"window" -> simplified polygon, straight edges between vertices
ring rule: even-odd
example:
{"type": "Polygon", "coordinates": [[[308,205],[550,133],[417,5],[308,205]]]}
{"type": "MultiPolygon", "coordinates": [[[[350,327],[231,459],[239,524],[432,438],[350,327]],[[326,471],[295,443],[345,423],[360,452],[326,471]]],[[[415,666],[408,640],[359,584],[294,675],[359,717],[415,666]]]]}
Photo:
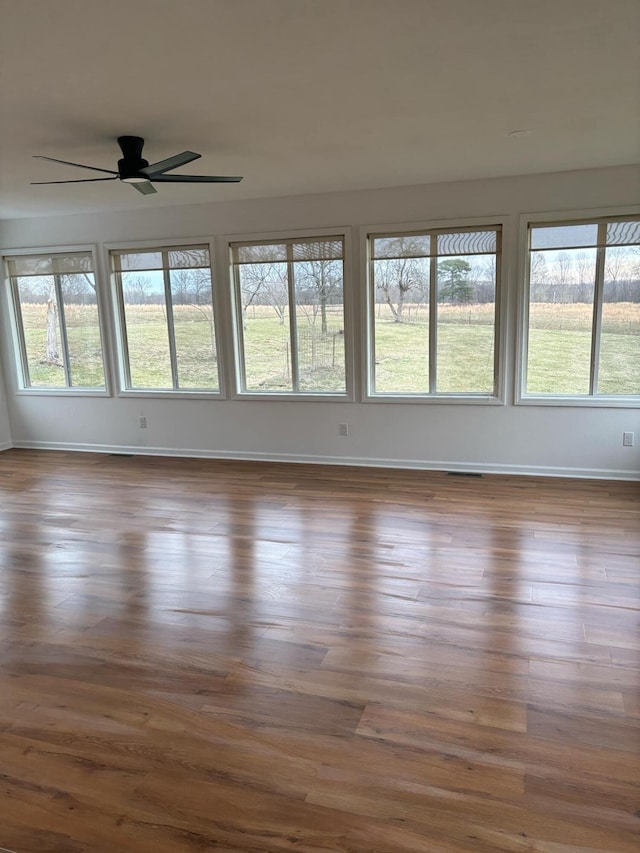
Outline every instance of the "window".
{"type": "Polygon", "coordinates": [[[105,390],[105,377],[98,301],[91,253],[83,250],[56,254],[19,255],[6,258],[20,355],[22,386],[26,389],[68,389],[105,390]]]}
{"type": "Polygon", "coordinates": [[[120,316],[121,346],[123,357],[124,386],[128,389],[175,391],[220,391],[209,249],[206,245],[187,246],[119,251],[111,251],[120,316]]]}
{"type": "Polygon", "coordinates": [[[611,219],[584,222],[529,224],[528,300],[525,336],[526,355],[524,383],[525,395],[540,397],[548,396],[597,399],[640,395],[640,219],[611,219]]]}
{"type": "Polygon", "coordinates": [[[501,237],[501,228],[497,226],[468,229],[420,231],[411,233],[369,234],[369,298],[370,360],[369,383],[371,395],[377,396],[496,398],[498,385],[497,316],[501,237]]]}
{"type": "Polygon", "coordinates": [[[333,237],[271,242],[234,243],[231,248],[234,275],[239,358],[239,386],[242,393],[321,394],[345,395],[347,388],[345,350],[344,277],[344,238],[333,237]]]}

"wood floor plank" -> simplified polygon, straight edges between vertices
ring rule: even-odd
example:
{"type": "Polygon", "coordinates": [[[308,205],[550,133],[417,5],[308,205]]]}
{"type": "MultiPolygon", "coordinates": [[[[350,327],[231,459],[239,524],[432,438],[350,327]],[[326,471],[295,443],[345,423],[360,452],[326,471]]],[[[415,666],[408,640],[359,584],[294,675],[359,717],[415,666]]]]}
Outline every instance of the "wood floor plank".
{"type": "Polygon", "coordinates": [[[638,483],[505,477],[454,478],[442,473],[12,450],[0,455],[0,846],[22,853],[178,853],[207,850],[242,853],[636,853],[640,837],[640,491],[638,483]]]}

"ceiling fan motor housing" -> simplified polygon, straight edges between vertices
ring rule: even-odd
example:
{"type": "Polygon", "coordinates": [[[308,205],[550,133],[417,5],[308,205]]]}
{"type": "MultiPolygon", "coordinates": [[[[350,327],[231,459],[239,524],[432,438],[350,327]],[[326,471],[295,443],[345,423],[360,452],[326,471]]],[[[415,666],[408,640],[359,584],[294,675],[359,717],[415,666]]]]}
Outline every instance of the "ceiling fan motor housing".
{"type": "Polygon", "coordinates": [[[123,158],[118,161],[118,171],[121,179],[140,177],[147,177],[140,175],[140,170],[148,166],[148,161],[141,157],[144,144],[144,139],[136,136],[121,136],[117,140],[123,154],[123,158]]]}

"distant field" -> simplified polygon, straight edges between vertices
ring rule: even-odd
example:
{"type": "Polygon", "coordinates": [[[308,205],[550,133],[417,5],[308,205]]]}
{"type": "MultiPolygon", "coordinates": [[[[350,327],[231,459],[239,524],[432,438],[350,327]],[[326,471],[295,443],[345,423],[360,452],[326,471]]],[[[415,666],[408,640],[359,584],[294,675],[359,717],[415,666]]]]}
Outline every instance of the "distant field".
{"type": "MultiPolygon", "coordinates": [[[[582,304],[541,304],[533,304],[530,317],[528,391],[535,393],[588,393],[591,338],[591,308],[582,304]]],[[[493,385],[493,305],[438,306],[438,391],[491,391],[493,385]]],[[[428,374],[427,307],[411,305],[405,307],[406,323],[394,323],[387,305],[376,306],[376,390],[383,391],[399,390],[407,393],[425,391],[428,374]]],[[[640,304],[623,303],[604,305],[599,376],[600,393],[640,393],[640,304]]],[[[247,386],[253,390],[286,390],[290,385],[291,364],[288,343],[288,319],[283,325],[270,307],[258,306],[249,309],[245,332],[247,386]]],[[[303,309],[298,318],[301,386],[308,390],[344,390],[344,338],[340,310],[329,310],[327,336],[319,334],[319,317],[314,330],[303,309]]],[[[133,382],[136,387],[166,387],[172,385],[165,317],[161,306],[127,306],[128,330],[133,382]]],[[[174,311],[180,385],[185,388],[218,387],[213,329],[206,307],[177,306],[174,311]]],[[[72,306],[65,311],[70,350],[73,385],[100,385],[103,381],[94,306],[72,306]]],[[[46,309],[44,305],[25,305],[23,314],[32,385],[54,387],[64,385],[63,367],[44,364],[46,309]]]]}

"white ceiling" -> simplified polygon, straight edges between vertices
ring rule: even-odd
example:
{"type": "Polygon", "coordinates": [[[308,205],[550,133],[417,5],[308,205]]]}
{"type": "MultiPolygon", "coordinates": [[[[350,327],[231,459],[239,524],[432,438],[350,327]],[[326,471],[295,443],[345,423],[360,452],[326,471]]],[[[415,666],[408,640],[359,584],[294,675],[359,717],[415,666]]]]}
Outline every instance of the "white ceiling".
{"type": "Polygon", "coordinates": [[[628,164],[640,161],[640,0],[0,0],[0,218],[125,209],[321,192],[628,164]],[[245,175],[237,185],[161,185],[158,194],[144,197],[119,182],[35,187],[29,181],[89,178],[91,173],[32,158],[35,153],[113,170],[120,155],[115,138],[124,134],[144,136],[150,163],[189,148],[202,154],[202,159],[182,169],[185,173],[245,175]],[[512,137],[509,131],[531,129],[531,135],[512,137]]]}

